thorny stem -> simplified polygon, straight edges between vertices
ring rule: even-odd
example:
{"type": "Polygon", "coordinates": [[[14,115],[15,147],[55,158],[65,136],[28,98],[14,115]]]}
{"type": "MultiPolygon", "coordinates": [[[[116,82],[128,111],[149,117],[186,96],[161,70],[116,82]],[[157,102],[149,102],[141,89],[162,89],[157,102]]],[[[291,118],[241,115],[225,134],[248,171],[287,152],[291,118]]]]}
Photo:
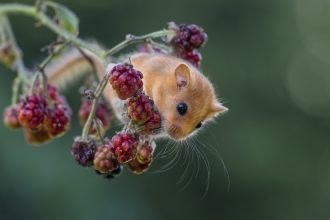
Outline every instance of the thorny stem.
{"type": "Polygon", "coordinates": [[[12,88],[13,92],[12,96],[11,105],[14,106],[17,104],[18,93],[21,80],[21,78],[17,77],[16,77],[13,82],[12,88]]]}

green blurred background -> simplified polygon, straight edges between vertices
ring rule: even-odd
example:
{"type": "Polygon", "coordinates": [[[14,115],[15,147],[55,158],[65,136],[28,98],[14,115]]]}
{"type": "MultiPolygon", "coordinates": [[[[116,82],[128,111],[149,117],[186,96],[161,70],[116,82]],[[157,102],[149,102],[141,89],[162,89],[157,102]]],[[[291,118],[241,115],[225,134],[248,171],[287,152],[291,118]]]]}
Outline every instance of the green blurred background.
{"type": "MultiPolygon", "coordinates": [[[[128,33],[139,35],[166,28],[166,22],[195,23],[203,27],[209,36],[209,41],[201,51],[203,56],[202,69],[211,79],[230,111],[205,130],[198,139],[215,148],[222,157],[230,175],[230,187],[221,161],[201,144],[198,145],[206,154],[211,168],[209,189],[202,200],[206,187],[205,183],[207,175],[205,166],[201,160],[199,174],[189,182],[189,176],[177,184],[185,169],[183,157],[174,168],[164,173],[136,175],[126,171],[112,183],[94,174],[93,169],[84,169],[77,165],[70,153],[73,137],[81,133],[77,117],[73,117],[71,130],[64,136],[42,147],[33,147],[26,144],[22,131],[14,132],[0,125],[0,219],[330,219],[330,63],[330,2],[322,0],[250,0],[158,1],[92,0],[58,0],[77,14],[80,19],[80,36],[86,39],[93,37],[109,47],[121,42],[128,33]]],[[[24,16],[11,16],[10,18],[27,66],[32,68],[47,55],[38,50],[56,38],[47,28],[34,28],[34,20],[24,16]]],[[[0,110],[11,103],[11,85],[15,74],[0,64],[1,79],[0,84],[0,110]]],[[[80,101],[77,84],[65,93],[75,113],[79,110],[80,101]]],[[[149,170],[156,171],[169,160],[158,159],[149,170]]],[[[21,3],[34,4],[33,0],[22,0],[21,3]]],[[[158,142],[157,152],[166,145],[158,142]]],[[[113,127],[109,135],[119,128],[113,127]]]]}

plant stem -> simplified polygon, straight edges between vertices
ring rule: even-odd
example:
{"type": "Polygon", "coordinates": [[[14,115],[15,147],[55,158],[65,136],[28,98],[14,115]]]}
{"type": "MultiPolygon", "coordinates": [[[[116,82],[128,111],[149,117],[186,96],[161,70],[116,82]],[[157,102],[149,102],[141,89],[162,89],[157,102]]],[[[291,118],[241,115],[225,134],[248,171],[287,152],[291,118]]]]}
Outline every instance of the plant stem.
{"type": "Polygon", "coordinates": [[[175,31],[173,30],[163,30],[159,31],[144,35],[140,36],[128,35],[126,36],[126,40],[120,43],[111,49],[105,52],[104,55],[104,56],[108,56],[113,54],[125,47],[132,43],[145,41],[150,38],[154,38],[175,34],[175,31]]]}
{"type": "Polygon", "coordinates": [[[11,103],[12,106],[15,106],[17,103],[18,94],[20,82],[21,82],[21,78],[17,77],[13,80],[12,91],[13,91],[11,103]]]}
{"type": "Polygon", "coordinates": [[[72,42],[76,45],[87,49],[91,51],[101,58],[106,65],[107,65],[107,61],[104,57],[104,52],[92,46],[86,42],[78,38],[74,35],[71,34],[57,25],[54,21],[41,11],[36,10],[36,6],[30,6],[22,4],[14,3],[9,3],[7,4],[0,4],[0,15],[7,14],[19,13],[31,16],[53,31],[55,33],[61,36],[67,40],[72,42]]]}
{"type": "Polygon", "coordinates": [[[31,86],[29,91],[29,95],[30,95],[34,94],[34,90],[36,86],[36,84],[40,75],[40,74],[39,70],[38,72],[35,72],[34,75],[32,79],[31,86]]]}
{"type": "Polygon", "coordinates": [[[102,80],[99,84],[95,91],[91,111],[87,120],[84,126],[82,134],[82,140],[87,140],[88,133],[90,125],[94,118],[97,107],[98,101],[102,94],[104,89],[108,82],[109,74],[106,74],[102,80]]]}
{"type": "Polygon", "coordinates": [[[67,46],[70,42],[65,42],[64,44],[59,47],[56,51],[50,54],[49,55],[40,65],[39,68],[40,71],[43,71],[44,69],[55,56],[63,51],[67,46]]]}

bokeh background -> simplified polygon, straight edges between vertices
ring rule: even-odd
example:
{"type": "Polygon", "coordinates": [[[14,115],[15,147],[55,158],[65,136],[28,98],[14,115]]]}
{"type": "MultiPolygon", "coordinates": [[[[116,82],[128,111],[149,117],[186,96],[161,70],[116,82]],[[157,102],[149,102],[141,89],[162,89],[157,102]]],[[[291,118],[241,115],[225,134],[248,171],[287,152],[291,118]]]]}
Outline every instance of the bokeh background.
{"type": "MultiPolygon", "coordinates": [[[[205,152],[211,169],[209,189],[203,199],[206,188],[207,168],[201,160],[199,174],[189,182],[189,175],[178,183],[186,167],[183,157],[171,170],[162,173],[135,175],[126,170],[120,177],[110,182],[96,175],[92,169],[85,169],[77,165],[70,153],[73,137],[81,133],[77,117],[73,117],[71,130],[63,137],[41,147],[34,147],[27,144],[21,131],[14,132],[0,125],[0,219],[196,219],[330,219],[330,52],[330,2],[322,0],[249,0],[160,1],[92,0],[58,0],[77,14],[80,19],[80,36],[84,38],[95,38],[108,47],[118,44],[128,33],[139,35],[166,28],[167,22],[186,23],[195,23],[203,27],[209,36],[209,41],[201,51],[203,56],[202,69],[212,80],[220,96],[231,111],[219,118],[197,138],[209,147],[213,147],[222,157],[230,175],[230,187],[221,161],[201,143],[199,148],[205,152]]],[[[10,16],[18,42],[24,54],[26,66],[33,67],[47,55],[38,50],[55,39],[55,35],[45,28],[34,28],[34,19],[23,16],[10,16]]],[[[15,74],[0,64],[0,110],[11,103],[11,85],[15,74]]],[[[80,100],[77,83],[64,93],[76,114],[79,108],[80,100]]],[[[150,171],[156,171],[170,160],[159,159],[151,166],[150,171]]],[[[190,165],[190,174],[197,169],[197,158],[194,166],[190,165]]],[[[158,143],[157,153],[165,146],[166,142],[158,143]]],[[[22,0],[19,2],[33,4],[34,0],[22,0]]],[[[113,127],[108,134],[113,134],[119,127],[113,127]]]]}

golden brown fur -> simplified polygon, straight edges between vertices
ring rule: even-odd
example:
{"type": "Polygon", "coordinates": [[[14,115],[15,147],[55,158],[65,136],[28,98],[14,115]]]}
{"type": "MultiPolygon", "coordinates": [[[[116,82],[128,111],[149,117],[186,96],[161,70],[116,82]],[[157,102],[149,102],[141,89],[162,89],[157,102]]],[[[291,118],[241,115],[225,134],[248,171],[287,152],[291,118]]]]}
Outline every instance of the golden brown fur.
{"type": "MultiPolygon", "coordinates": [[[[181,140],[186,138],[194,132],[197,124],[202,121],[203,122],[209,121],[218,114],[227,111],[216,98],[213,86],[206,77],[193,66],[179,58],[167,55],[156,53],[151,54],[145,53],[141,53],[131,56],[130,58],[134,68],[142,72],[144,76],[143,80],[145,93],[153,99],[157,108],[162,116],[162,126],[163,132],[156,137],[169,137],[175,140],[181,140]],[[177,112],[176,107],[181,102],[188,104],[188,111],[183,117],[177,112]]],[[[60,60],[55,62],[52,66],[46,69],[50,82],[57,84],[65,84],[71,78],[81,74],[82,70],[91,69],[90,65],[82,55],[77,50],[73,50],[60,60]]],[[[124,102],[119,100],[114,90],[109,83],[104,91],[104,96],[111,104],[119,120],[124,122],[128,119],[122,116],[124,102]]],[[[105,74],[105,68],[101,60],[91,52],[85,51],[87,55],[93,62],[101,79],[105,74]]]]}

